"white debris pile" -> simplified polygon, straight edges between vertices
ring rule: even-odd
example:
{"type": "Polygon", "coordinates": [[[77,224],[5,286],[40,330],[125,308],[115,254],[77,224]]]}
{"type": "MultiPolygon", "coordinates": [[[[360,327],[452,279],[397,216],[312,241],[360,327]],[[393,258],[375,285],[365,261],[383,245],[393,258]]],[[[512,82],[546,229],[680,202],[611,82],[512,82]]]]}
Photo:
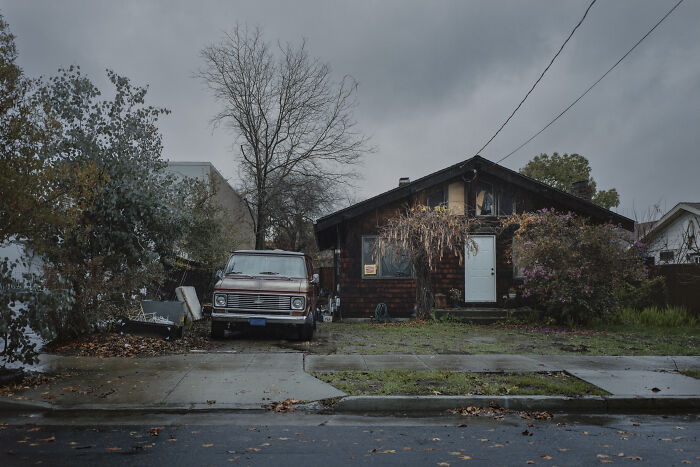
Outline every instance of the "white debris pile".
{"type": "Polygon", "coordinates": [[[156,315],[156,313],[145,313],[142,308],[139,313],[131,317],[131,320],[136,321],[151,323],[161,324],[168,325],[173,325],[174,323],[173,321],[168,319],[161,316],[156,315]]]}

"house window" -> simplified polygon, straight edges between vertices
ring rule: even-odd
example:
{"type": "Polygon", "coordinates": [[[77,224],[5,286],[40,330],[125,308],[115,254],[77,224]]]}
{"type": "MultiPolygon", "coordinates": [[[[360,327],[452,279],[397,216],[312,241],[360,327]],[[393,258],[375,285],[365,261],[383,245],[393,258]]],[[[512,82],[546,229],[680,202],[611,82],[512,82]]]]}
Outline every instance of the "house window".
{"type": "Polygon", "coordinates": [[[383,253],[376,247],[377,236],[362,236],[362,279],[404,279],[413,278],[413,271],[410,262],[406,256],[396,252],[395,248],[390,246],[386,247],[383,253]]]}
{"type": "Polygon", "coordinates": [[[498,216],[508,216],[513,214],[515,210],[515,204],[513,196],[509,193],[505,192],[500,192],[498,198],[498,216]]]}
{"type": "Polygon", "coordinates": [[[673,261],[674,257],[674,251],[672,250],[663,250],[665,251],[660,251],[659,255],[660,261],[666,262],[670,262],[673,261]]]}
{"type": "Polygon", "coordinates": [[[492,216],[496,215],[496,207],[492,184],[482,183],[477,184],[476,205],[476,216],[492,216]]]}
{"type": "Polygon", "coordinates": [[[426,205],[431,209],[442,205],[446,203],[445,195],[445,191],[441,188],[440,190],[434,191],[428,194],[426,201],[426,205]]]}
{"type": "Polygon", "coordinates": [[[688,261],[689,263],[694,264],[700,264],[700,254],[689,254],[687,255],[688,261]]]}

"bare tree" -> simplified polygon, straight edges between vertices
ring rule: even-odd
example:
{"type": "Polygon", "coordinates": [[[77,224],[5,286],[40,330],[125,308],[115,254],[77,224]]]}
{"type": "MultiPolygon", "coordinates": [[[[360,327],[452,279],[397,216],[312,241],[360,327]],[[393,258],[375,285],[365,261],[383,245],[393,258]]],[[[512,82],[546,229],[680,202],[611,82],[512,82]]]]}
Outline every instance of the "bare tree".
{"type": "Polygon", "coordinates": [[[337,208],[344,197],[341,186],[322,177],[299,177],[291,176],[286,184],[281,185],[279,192],[271,201],[268,233],[275,248],[301,251],[314,255],[317,251],[313,228],[313,220],[337,208]]]}
{"type": "Polygon", "coordinates": [[[412,263],[416,277],[416,291],[417,319],[424,319],[433,305],[432,271],[435,264],[446,255],[456,255],[461,265],[465,254],[477,253],[477,245],[470,236],[471,230],[478,222],[465,216],[451,214],[447,206],[440,206],[432,209],[421,205],[416,205],[390,218],[380,231],[375,254],[387,254],[388,249],[393,254],[403,255],[412,263]]]}
{"type": "Polygon", "coordinates": [[[367,138],[358,132],[352,115],[355,105],[356,82],[346,75],[340,82],[334,82],[328,65],[310,57],[302,40],[301,45],[278,44],[277,54],[264,39],[260,27],[251,30],[243,26],[236,26],[231,33],[225,34],[221,41],[204,48],[201,52],[206,64],[198,74],[221,104],[221,109],[214,117],[215,124],[223,124],[232,128],[240,139],[240,173],[255,216],[256,249],[264,248],[270,209],[275,198],[284,190],[286,184],[309,177],[323,176],[327,180],[336,183],[345,183],[363,154],[368,151],[367,138]]]}

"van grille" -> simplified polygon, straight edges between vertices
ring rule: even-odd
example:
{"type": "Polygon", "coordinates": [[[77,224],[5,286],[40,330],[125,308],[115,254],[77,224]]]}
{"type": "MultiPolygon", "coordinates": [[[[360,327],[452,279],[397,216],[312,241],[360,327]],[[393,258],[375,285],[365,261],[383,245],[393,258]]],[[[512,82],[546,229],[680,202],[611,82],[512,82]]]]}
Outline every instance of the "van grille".
{"type": "Polygon", "coordinates": [[[291,310],[291,296],[270,294],[254,294],[232,293],[227,293],[227,308],[246,310],[277,311],[287,311],[291,310]]]}

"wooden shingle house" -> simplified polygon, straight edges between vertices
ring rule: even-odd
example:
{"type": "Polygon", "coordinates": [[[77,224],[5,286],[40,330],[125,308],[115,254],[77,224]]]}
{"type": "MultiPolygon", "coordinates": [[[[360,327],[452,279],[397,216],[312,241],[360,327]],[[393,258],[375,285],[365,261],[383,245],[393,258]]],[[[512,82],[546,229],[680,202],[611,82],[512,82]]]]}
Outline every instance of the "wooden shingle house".
{"type": "Polygon", "coordinates": [[[517,212],[529,212],[544,208],[551,208],[564,212],[573,212],[601,223],[611,222],[631,232],[635,228],[632,220],[593,204],[590,200],[591,193],[585,182],[573,188],[578,196],[559,190],[480,157],[476,156],[413,181],[401,179],[398,187],[318,219],[314,227],[319,249],[334,251],[335,290],[330,293],[339,297],[343,317],[371,317],[378,303],[386,303],[392,317],[407,317],[413,315],[415,300],[415,283],[411,266],[398,256],[387,254],[376,259],[373,247],[379,228],[402,208],[418,203],[432,207],[445,204],[453,215],[465,215],[479,218],[481,225],[472,237],[478,245],[478,253],[467,257],[462,265],[456,256],[446,257],[435,266],[433,276],[434,292],[447,295],[450,289],[458,289],[465,305],[500,307],[519,274],[510,257],[513,233],[490,227],[500,223],[498,218],[517,212]]]}

